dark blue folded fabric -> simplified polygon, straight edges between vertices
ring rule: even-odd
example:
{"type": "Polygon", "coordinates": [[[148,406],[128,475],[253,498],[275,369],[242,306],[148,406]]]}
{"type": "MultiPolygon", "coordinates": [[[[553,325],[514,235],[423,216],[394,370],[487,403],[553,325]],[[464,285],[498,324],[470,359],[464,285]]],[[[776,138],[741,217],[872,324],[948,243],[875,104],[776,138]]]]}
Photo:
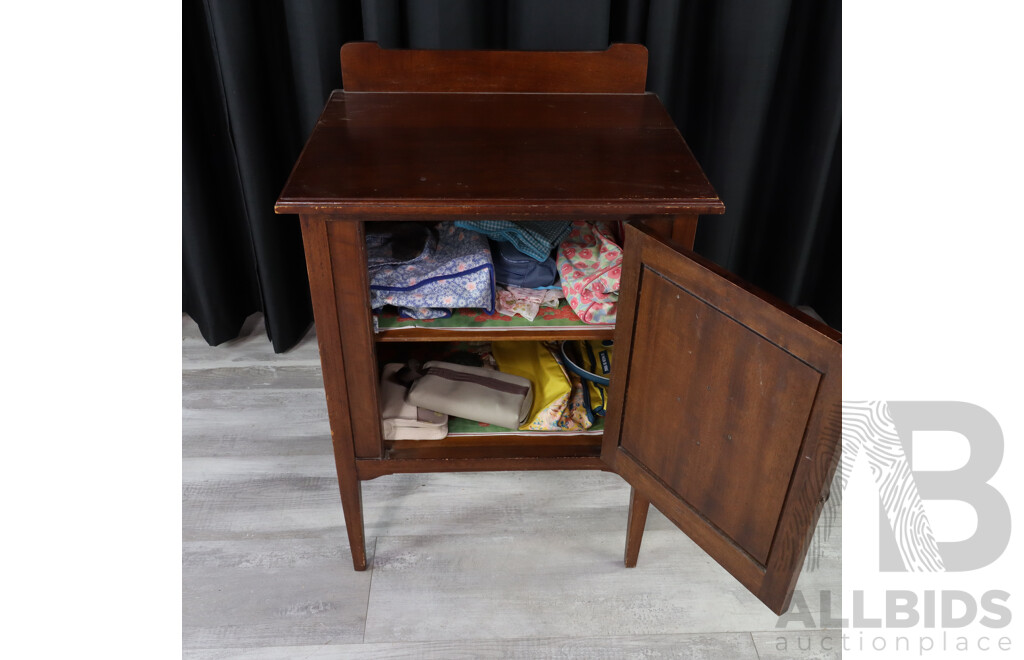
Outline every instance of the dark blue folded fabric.
{"type": "Polygon", "coordinates": [[[495,279],[498,284],[529,288],[535,288],[549,286],[555,283],[559,279],[555,259],[549,255],[545,261],[539,261],[517,249],[513,244],[504,242],[492,242],[492,253],[495,272],[495,279]]]}

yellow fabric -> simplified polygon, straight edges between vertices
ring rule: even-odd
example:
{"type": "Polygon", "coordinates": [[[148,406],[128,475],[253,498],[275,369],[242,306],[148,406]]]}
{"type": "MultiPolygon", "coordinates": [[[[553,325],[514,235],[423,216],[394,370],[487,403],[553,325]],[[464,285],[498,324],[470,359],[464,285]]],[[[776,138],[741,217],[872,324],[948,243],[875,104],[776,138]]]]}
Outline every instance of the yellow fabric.
{"type": "Polygon", "coordinates": [[[534,341],[492,342],[492,353],[501,371],[530,379],[534,389],[534,398],[528,421],[519,428],[522,430],[585,430],[589,425],[581,428],[574,416],[564,415],[570,404],[572,385],[567,374],[545,345],[534,341]]]}

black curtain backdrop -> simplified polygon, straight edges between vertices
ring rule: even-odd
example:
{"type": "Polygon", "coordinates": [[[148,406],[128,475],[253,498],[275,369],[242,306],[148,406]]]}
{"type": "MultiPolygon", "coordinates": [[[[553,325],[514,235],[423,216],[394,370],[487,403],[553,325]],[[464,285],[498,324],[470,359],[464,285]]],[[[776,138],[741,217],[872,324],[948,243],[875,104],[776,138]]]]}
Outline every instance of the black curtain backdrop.
{"type": "Polygon", "coordinates": [[[371,40],[386,48],[573,50],[603,49],[613,42],[643,43],[650,51],[647,89],[659,95],[726,205],[727,214],[701,220],[695,250],[791,304],[813,306],[831,326],[841,328],[841,10],[839,1],[657,0],[379,0],[347,1],[307,0],[185,0],[183,11],[183,310],[194,318],[208,343],[217,344],[236,337],[247,315],[262,310],[275,352],[291,348],[313,323],[298,218],[273,215],[274,203],[331,90],[342,87],[337,51],[347,41],[371,40]]]}

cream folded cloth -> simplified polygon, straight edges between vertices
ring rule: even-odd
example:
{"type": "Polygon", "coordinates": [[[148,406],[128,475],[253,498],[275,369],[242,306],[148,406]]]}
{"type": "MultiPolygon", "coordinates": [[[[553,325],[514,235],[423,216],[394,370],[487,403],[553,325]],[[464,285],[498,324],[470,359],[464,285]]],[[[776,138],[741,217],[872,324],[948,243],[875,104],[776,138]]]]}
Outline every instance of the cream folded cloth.
{"type": "Polygon", "coordinates": [[[398,363],[389,363],[384,366],[380,387],[382,416],[382,426],[384,438],[390,440],[406,439],[415,440],[432,440],[446,438],[448,431],[448,415],[418,407],[404,401],[409,389],[392,377],[405,365],[398,363]]]}

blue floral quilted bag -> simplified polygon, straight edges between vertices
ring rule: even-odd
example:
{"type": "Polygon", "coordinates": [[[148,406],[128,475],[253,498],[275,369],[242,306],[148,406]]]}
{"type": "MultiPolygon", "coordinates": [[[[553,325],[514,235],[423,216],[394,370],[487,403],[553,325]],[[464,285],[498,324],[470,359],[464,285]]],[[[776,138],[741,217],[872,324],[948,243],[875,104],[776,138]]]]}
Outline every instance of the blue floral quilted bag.
{"type": "Polygon", "coordinates": [[[494,313],[495,291],[494,267],[487,238],[478,233],[460,228],[450,223],[443,223],[437,228],[425,226],[408,230],[402,241],[395,233],[367,233],[371,307],[376,311],[388,304],[397,307],[403,315],[419,319],[448,317],[454,308],[481,308],[490,313],[494,313]],[[416,250],[409,250],[409,236],[416,239],[416,250]]]}

